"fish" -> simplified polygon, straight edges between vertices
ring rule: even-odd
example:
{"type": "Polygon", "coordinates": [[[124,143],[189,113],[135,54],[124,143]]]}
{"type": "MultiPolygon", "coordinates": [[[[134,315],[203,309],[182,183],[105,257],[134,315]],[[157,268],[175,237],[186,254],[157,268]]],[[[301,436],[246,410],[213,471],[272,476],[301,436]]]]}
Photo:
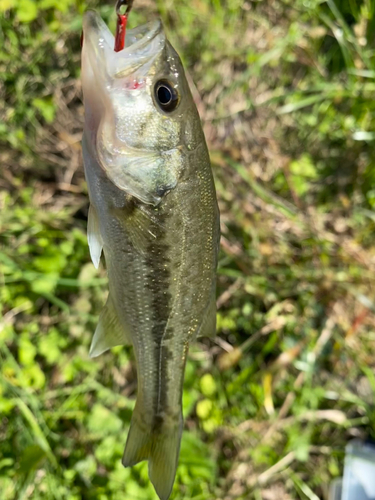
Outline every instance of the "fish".
{"type": "Polygon", "coordinates": [[[103,252],[107,269],[109,293],[92,340],[90,356],[95,357],[116,345],[133,345],[137,374],[137,394],[122,462],[126,468],[148,459],[149,477],[159,498],[165,500],[169,499],[175,479],[183,427],[182,400],[184,374],[189,345],[199,336],[215,337],[216,333],[216,276],[220,235],[218,205],[209,155],[199,116],[179,57],[167,38],[161,21],[157,19],[127,31],[125,48],[115,53],[113,34],[95,10],[84,13],[81,75],[84,107],[84,127],[82,145],[84,168],[90,202],[88,216],[88,244],[93,264],[98,267],[103,252]]]}

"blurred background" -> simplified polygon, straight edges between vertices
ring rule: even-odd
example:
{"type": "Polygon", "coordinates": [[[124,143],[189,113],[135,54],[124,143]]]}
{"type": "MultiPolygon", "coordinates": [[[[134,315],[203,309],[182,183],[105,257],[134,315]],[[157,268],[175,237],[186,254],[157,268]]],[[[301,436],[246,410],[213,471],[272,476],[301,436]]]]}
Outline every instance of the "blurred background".
{"type": "MultiPolygon", "coordinates": [[[[375,209],[375,0],[136,0],[129,19],[130,28],[160,15],[171,40],[183,59],[208,140],[221,212],[222,245],[218,273],[218,335],[215,341],[203,340],[192,346],[187,367],[184,397],[185,428],[173,499],[219,500],[327,500],[329,482],[342,473],[345,444],[354,437],[374,437],[375,299],[375,209]]],[[[104,266],[96,271],[90,261],[86,237],[88,197],[83,174],[80,142],[83,122],[80,76],[80,38],[82,14],[87,7],[96,7],[114,29],[113,4],[84,3],[80,0],[0,0],[0,499],[123,500],[156,500],[148,480],[146,463],[124,470],[121,460],[135,397],[136,380],[132,349],[119,347],[91,361],[87,351],[108,290],[104,266]]]]}

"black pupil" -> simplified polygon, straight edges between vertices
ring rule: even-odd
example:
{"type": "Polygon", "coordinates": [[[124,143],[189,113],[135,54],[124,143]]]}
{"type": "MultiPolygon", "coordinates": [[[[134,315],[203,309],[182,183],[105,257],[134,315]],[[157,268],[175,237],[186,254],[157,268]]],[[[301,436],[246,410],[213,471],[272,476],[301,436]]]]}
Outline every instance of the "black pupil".
{"type": "Polygon", "coordinates": [[[166,105],[170,103],[172,99],[172,93],[170,89],[163,85],[162,85],[158,87],[157,92],[157,96],[159,101],[162,105],[166,105]]]}

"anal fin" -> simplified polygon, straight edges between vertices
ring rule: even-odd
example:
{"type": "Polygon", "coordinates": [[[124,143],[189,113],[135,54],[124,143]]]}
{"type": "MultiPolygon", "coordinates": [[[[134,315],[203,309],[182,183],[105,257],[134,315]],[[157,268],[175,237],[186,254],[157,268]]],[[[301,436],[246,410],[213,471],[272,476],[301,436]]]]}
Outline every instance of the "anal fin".
{"type": "Polygon", "coordinates": [[[90,254],[94,267],[98,269],[103,246],[103,241],[100,233],[98,217],[97,212],[94,206],[91,203],[89,207],[88,217],[88,221],[87,234],[90,254]]]}
{"type": "Polygon", "coordinates": [[[131,338],[129,333],[121,323],[119,319],[110,295],[109,294],[106,304],[101,312],[98,324],[94,334],[89,353],[90,357],[94,357],[98,356],[107,350],[118,345],[131,345],[131,338]]]}

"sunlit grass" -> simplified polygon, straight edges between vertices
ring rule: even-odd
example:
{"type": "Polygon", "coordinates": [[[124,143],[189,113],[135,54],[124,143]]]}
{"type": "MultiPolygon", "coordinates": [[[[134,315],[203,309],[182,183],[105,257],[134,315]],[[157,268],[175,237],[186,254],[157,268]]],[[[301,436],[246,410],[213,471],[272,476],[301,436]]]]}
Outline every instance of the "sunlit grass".
{"type": "MultiPolygon", "coordinates": [[[[374,107],[375,73],[373,32],[375,7],[372,2],[237,2],[171,0],[135,3],[129,23],[135,25],[159,13],[173,42],[183,58],[208,140],[221,210],[222,242],[218,275],[218,338],[192,346],[186,372],[184,399],[185,430],[173,499],[277,500],[326,498],[329,482],[342,473],[345,443],[353,437],[374,437],[374,394],[375,230],[374,107]]],[[[90,262],[86,239],[87,195],[79,149],[82,124],[79,77],[79,40],[81,15],[86,5],[73,2],[33,2],[1,2],[0,95],[0,228],[0,443],[0,499],[155,500],[145,464],[124,470],[121,461],[137,386],[131,349],[119,347],[91,361],[87,351],[107,292],[105,269],[95,270],[90,262]]],[[[114,25],[112,5],[100,6],[101,14],[114,25]]]]}

